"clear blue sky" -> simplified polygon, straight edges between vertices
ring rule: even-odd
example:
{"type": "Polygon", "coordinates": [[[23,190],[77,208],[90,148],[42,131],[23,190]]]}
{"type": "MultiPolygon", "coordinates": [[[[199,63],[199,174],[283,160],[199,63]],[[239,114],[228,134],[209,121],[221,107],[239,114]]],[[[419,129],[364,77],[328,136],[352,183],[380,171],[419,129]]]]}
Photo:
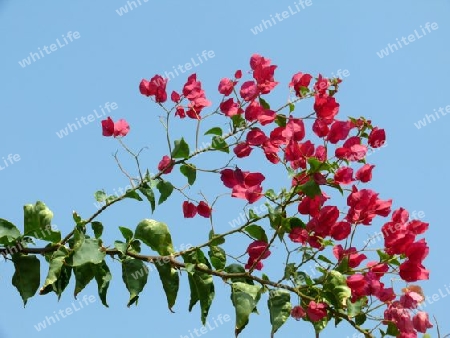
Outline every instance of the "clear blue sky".
{"type": "MultiPolygon", "coordinates": [[[[118,105],[110,116],[128,120],[132,128],[125,141],[132,148],[149,147],[141,162],[153,172],[161,156],[167,153],[156,106],[138,93],[139,81],[187,62],[205,50],[214,52],[214,57],[194,68],[209,97],[217,103],[216,87],[221,77],[233,75],[236,69],[247,70],[250,55],[256,52],[270,58],[279,66],[276,77],[284,86],[296,71],[329,76],[341,69],[348,72],[337,98],[341,105],[340,117],[365,115],[387,131],[388,145],[368,159],[376,166],[371,187],[380,192],[382,198],[394,198],[394,208],[402,206],[411,211],[422,211],[431,226],[427,236],[431,251],[424,264],[431,270],[430,281],[422,284],[427,295],[442,293],[447,297],[449,234],[447,212],[449,180],[445,173],[449,165],[447,152],[450,118],[438,112],[439,120],[423,119],[450,104],[448,89],[450,50],[449,3],[445,1],[372,1],[356,2],[316,1],[302,9],[297,1],[163,2],[136,0],[137,7],[124,13],[125,0],[60,2],[16,1],[0,0],[0,45],[2,49],[0,109],[1,115],[0,166],[10,153],[20,159],[0,171],[0,216],[22,227],[22,205],[43,200],[55,214],[54,223],[66,234],[72,227],[72,209],[86,218],[95,212],[93,193],[102,188],[111,194],[128,184],[110,155],[120,146],[113,139],[103,138],[98,119],[61,138],[55,133],[97,110],[108,102],[118,105]],[[254,34],[256,27],[272,17],[277,23],[254,34]],[[31,58],[27,66],[22,60],[41,50],[44,56],[31,58]],[[427,22],[437,24],[437,29],[424,30],[427,22]],[[288,13],[283,21],[275,18],[284,11],[288,13]]],[[[201,327],[198,307],[189,314],[187,281],[184,277],[174,315],[168,311],[157,274],[151,275],[137,307],[127,308],[128,295],[121,279],[120,264],[109,260],[113,275],[108,297],[110,308],[103,308],[98,298],[94,282],[79,295],[95,296],[94,303],[38,333],[33,326],[55,311],[71,306],[73,282],[58,303],[54,295],[33,297],[24,310],[19,294],[11,284],[12,265],[0,262],[1,338],[102,336],[179,337],[201,327]]],[[[120,237],[117,226],[134,228],[141,219],[152,217],[167,222],[172,230],[175,247],[203,242],[209,224],[203,219],[183,220],[180,211],[181,198],[176,196],[151,216],[147,204],[129,201],[106,212],[100,219],[104,223],[110,242],[120,237]]],[[[234,318],[228,287],[216,279],[216,299],[210,311],[211,320],[227,314],[234,318]]],[[[271,330],[264,297],[259,306],[261,316],[253,315],[242,337],[267,336],[271,330]]],[[[229,221],[239,216],[241,201],[223,202],[216,221],[218,231],[230,231],[229,221]]],[[[440,320],[442,333],[449,333],[448,311],[450,298],[441,297],[426,308],[440,320]]],[[[312,330],[307,323],[291,320],[278,332],[281,337],[311,336],[312,330]]],[[[343,324],[337,331],[331,326],[323,332],[323,337],[351,336],[356,332],[343,324]]],[[[233,320],[208,333],[212,337],[233,337],[233,320]]],[[[176,134],[191,138],[192,120],[174,124],[176,134]]],[[[218,177],[204,176],[203,191],[212,196],[218,177]]],[[[168,82],[169,89],[180,89],[186,78],[185,73],[168,82]]],[[[288,91],[280,86],[274,97],[279,103],[284,101],[288,91]]],[[[132,170],[133,162],[120,152],[125,165],[132,170]]]]}

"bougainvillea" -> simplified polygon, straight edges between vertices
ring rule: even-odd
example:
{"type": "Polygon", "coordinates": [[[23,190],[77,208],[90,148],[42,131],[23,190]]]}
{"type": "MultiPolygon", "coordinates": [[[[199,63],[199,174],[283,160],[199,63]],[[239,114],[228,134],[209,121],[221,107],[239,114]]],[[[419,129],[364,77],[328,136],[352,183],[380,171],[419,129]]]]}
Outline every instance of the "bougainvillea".
{"type": "Polygon", "coordinates": [[[342,117],[337,97],[342,80],[298,72],[282,90],[290,90],[290,101],[276,109],[271,107],[266,97],[281,85],[275,78],[276,67],[268,58],[255,54],[250,59],[250,79],[243,79],[244,72],[237,70],[233,77],[222,78],[216,88],[223,98],[215,110],[205,114],[205,109],[212,105],[195,73],[190,75],[182,88],[172,90],[168,101],[167,79],[157,75],[139,84],[140,93],[157,103],[166,115],[167,155],[155,160],[156,174],[143,173],[139,160],[140,153],[136,154],[124,145],[123,138],[129,134],[130,126],[123,118],[115,122],[109,117],[101,122],[103,135],[118,137],[121,145],[136,160],[139,177],[132,180],[133,186],[124,195],[109,197],[102,191],[95,192],[96,200],[105,204],[88,219],[73,213],[75,228],[62,239],[60,231],[49,230],[53,213],[41,202],[24,206],[25,221],[23,234],[9,221],[0,218],[0,251],[5,255],[19,243],[23,244],[11,257],[17,274],[26,272],[31,278],[23,284],[13,280],[24,301],[35,294],[40,284],[38,254],[44,255],[51,266],[39,294],[64,292],[73,271],[77,281],[76,294],[94,279],[98,282],[99,295],[104,305],[111,276],[105,256],[117,257],[122,265],[125,284],[130,293],[129,306],[136,302],[147,281],[146,275],[136,277],[130,282],[131,274],[148,262],[156,264],[170,310],[175,305],[181,273],[187,275],[191,292],[189,311],[198,303],[201,309],[201,321],[205,323],[214,295],[213,275],[230,285],[232,305],[236,308],[235,336],[245,328],[260,299],[266,291],[273,335],[291,317],[301,322],[310,322],[318,334],[334,319],[335,323],[346,322],[368,337],[374,337],[374,328],[379,327],[381,336],[414,337],[431,327],[428,314],[417,309],[424,297],[419,286],[410,283],[428,279],[429,272],[423,264],[429,250],[426,240],[420,237],[428,228],[428,223],[410,219],[408,211],[399,206],[393,211],[394,201],[365,186],[376,172],[376,166],[365,162],[369,149],[382,147],[386,140],[385,131],[364,118],[342,117]],[[185,218],[203,217],[209,220],[211,227],[205,243],[180,251],[174,250],[169,226],[154,219],[143,219],[134,230],[120,227],[124,240],[116,241],[113,249],[102,241],[103,226],[98,219],[103,212],[126,198],[149,201],[152,212],[176,193],[180,193],[183,200],[174,210],[185,218]],[[217,197],[196,199],[191,194],[198,182],[196,158],[211,152],[222,154],[225,164],[209,171],[216,175],[217,197]],[[224,233],[216,233],[213,226],[214,215],[220,208],[218,202],[226,198],[240,199],[245,211],[245,223],[224,233]],[[168,119],[186,117],[197,121],[195,151],[182,136],[172,143],[168,119]],[[382,223],[383,246],[367,250],[367,241],[357,240],[358,229],[378,226],[382,223]],[[224,119],[231,129],[226,133],[216,125],[202,133],[211,140],[206,147],[198,148],[197,141],[202,125],[215,118],[224,119]],[[284,273],[280,276],[269,276],[264,273],[274,251],[284,253],[284,273]],[[176,187],[169,181],[178,170],[188,181],[186,187],[176,187]],[[233,236],[244,236],[248,241],[247,247],[225,246],[233,236]],[[312,113],[298,112],[297,102],[312,99],[312,113]],[[262,199],[265,211],[259,214],[245,207],[262,199]],[[50,242],[43,248],[31,248],[31,237],[50,242]],[[271,181],[271,167],[280,167],[286,174],[271,181]],[[247,168],[249,162],[241,162],[248,157],[255,158],[258,170],[247,168]],[[308,263],[315,263],[316,272],[310,275],[302,269],[308,263]],[[393,275],[401,278],[401,285],[390,285],[388,277],[393,275]],[[143,244],[156,253],[151,256],[140,253],[143,244]]]}

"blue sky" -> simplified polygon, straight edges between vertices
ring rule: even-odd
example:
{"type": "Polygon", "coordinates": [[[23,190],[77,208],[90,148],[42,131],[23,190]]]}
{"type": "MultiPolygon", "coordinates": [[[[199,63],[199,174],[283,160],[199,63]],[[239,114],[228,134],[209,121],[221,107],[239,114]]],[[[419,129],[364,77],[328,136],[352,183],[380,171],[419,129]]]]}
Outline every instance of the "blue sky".
{"type": "MultiPolygon", "coordinates": [[[[135,150],[147,146],[141,164],[154,173],[159,160],[167,151],[158,117],[162,112],[138,92],[139,81],[188,62],[204,51],[212,51],[215,56],[194,68],[209,98],[217,103],[220,98],[216,90],[219,80],[239,69],[248,70],[249,55],[258,53],[271,59],[278,66],[276,78],[281,84],[270,102],[283,103],[287,95],[286,85],[294,73],[299,71],[330,76],[341,70],[348,73],[337,97],[341,116],[364,116],[386,129],[388,145],[371,156],[368,162],[376,165],[372,187],[384,198],[394,198],[394,208],[402,206],[411,211],[422,211],[423,220],[431,224],[427,237],[432,252],[424,263],[431,272],[429,281],[422,284],[427,295],[444,294],[426,308],[439,320],[442,333],[450,333],[448,315],[450,282],[447,271],[448,244],[447,207],[449,180],[444,172],[449,165],[446,150],[450,120],[445,109],[450,103],[448,88],[450,49],[448,16],[450,5],[447,1],[368,1],[357,3],[313,0],[302,8],[298,1],[292,1],[162,2],[140,0],[132,10],[124,0],[95,3],[91,1],[63,2],[10,1],[0,0],[0,43],[2,47],[0,108],[3,128],[0,136],[0,188],[0,216],[22,227],[22,205],[42,200],[55,214],[53,222],[65,234],[71,230],[73,209],[86,218],[96,211],[93,193],[100,188],[111,194],[128,184],[111,156],[120,146],[115,140],[101,137],[100,117],[59,138],[57,132],[91,114],[102,114],[102,108],[115,119],[126,118],[132,127],[125,143],[135,150]],[[29,59],[26,65],[23,60],[42,50],[42,55],[29,59]],[[261,20],[272,20],[272,28],[261,20]],[[105,110],[107,104],[117,109],[105,110]]],[[[187,336],[200,326],[198,307],[189,314],[187,281],[183,279],[174,315],[168,311],[157,274],[151,275],[137,307],[127,308],[128,295],[121,279],[119,263],[109,260],[113,275],[108,298],[110,307],[106,309],[100,304],[94,283],[88,286],[76,302],[72,296],[73,282],[58,303],[54,295],[33,297],[24,310],[19,294],[11,285],[12,265],[0,262],[0,296],[2,303],[0,337],[71,337],[101,335],[116,337],[126,335],[172,337],[187,336]],[[38,333],[33,326],[58,310],[77,305],[84,295],[94,300],[79,311],[38,333]]],[[[120,236],[118,226],[134,228],[141,219],[154,217],[169,224],[176,247],[204,242],[208,227],[206,219],[183,220],[180,211],[181,197],[176,196],[151,216],[147,204],[127,200],[100,217],[109,233],[110,244],[120,236]]],[[[206,334],[216,337],[232,337],[234,314],[226,285],[216,279],[216,299],[210,311],[211,324],[220,315],[233,318],[206,334]]],[[[270,329],[264,298],[259,305],[261,315],[253,315],[242,337],[267,336],[270,329]]],[[[243,202],[226,200],[216,218],[218,232],[230,230],[229,222],[239,215],[243,202]]],[[[308,324],[291,320],[280,331],[279,336],[289,337],[313,334],[308,324]]],[[[174,122],[174,134],[192,138],[194,122],[185,120],[174,122]]],[[[330,326],[321,337],[351,336],[356,332],[343,324],[336,330],[330,326]]],[[[202,191],[212,198],[218,177],[204,175],[202,191]]],[[[181,88],[187,77],[188,72],[169,81],[168,90],[181,88]]],[[[119,155],[129,170],[134,170],[132,160],[121,150],[119,155]]],[[[313,104],[309,102],[300,106],[307,111],[313,104]]]]}

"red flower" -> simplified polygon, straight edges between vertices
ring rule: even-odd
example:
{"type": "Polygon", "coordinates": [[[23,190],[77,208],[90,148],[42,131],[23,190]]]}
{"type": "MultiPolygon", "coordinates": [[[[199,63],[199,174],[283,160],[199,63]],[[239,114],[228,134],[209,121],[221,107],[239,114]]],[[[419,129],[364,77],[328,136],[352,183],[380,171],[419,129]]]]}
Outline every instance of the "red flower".
{"type": "Polygon", "coordinates": [[[161,103],[165,102],[167,100],[166,85],[168,80],[159,75],[155,75],[150,81],[143,79],[140,84],[139,87],[141,94],[148,96],[155,96],[155,101],[161,103]]]}
{"type": "Polygon", "coordinates": [[[340,167],[335,173],[334,177],[334,181],[339,184],[350,184],[354,181],[353,174],[353,169],[349,167],[340,167]]]}
{"type": "Polygon", "coordinates": [[[237,157],[240,158],[246,157],[249,156],[252,150],[248,143],[244,142],[240,142],[242,143],[237,144],[235,148],[233,150],[237,157]]]}
{"type": "Polygon", "coordinates": [[[355,176],[357,180],[359,180],[364,183],[369,182],[372,178],[372,171],[375,166],[376,165],[365,164],[357,171],[355,176]]]}
{"type": "Polygon", "coordinates": [[[334,97],[329,96],[325,94],[321,95],[317,93],[315,97],[314,109],[316,113],[318,118],[323,119],[325,123],[330,124],[339,111],[339,103],[337,103],[334,97]]]}
{"type": "Polygon", "coordinates": [[[310,84],[312,77],[310,74],[304,74],[300,72],[299,73],[293,75],[291,82],[290,81],[289,86],[294,88],[295,93],[297,97],[302,97],[301,93],[301,89],[302,87],[307,88],[310,84]]]}
{"type": "Polygon", "coordinates": [[[367,147],[361,144],[361,140],[358,136],[354,136],[349,138],[344,142],[343,146],[335,150],[335,155],[340,159],[345,159],[351,161],[358,161],[364,158],[367,152],[367,147]]]}
{"type": "Polygon", "coordinates": [[[268,139],[264,132],[262,131],[258,128],[253,128],[253,129],[249,131],[246,137],[246,140],[249,145],[258,146],[260,146],[268,139]]]}
{"type": "Polygon", "coordinates": [[[362,189],[358,192],[357,186],[352,186],[352,193],[347,198],[347,204],[350,208],[345,219],[351,223],[360,223],[366,225],[370,225],[373,218],[377,215],[385,217],[389,214],[391,210],[392,200],[387,200],[385,201],[378,199],[378,194],[369,189],[362,189]]]}
{"type": "Polygon", "coordinates": [[[242,108],[240,108],[239,104],[235,102],[233,98],[230,98],[220,103],[220,108],[221,112],[225,114],[226,116],[230,117],[238,114],[242,114],[243,112],[242,108]]]}
{"type": "Polygon", "coordinates": [[[185,218],[193,218],[197,213],[197,207],[192,203],[188,201],[184,201],[183,204],[183,213],[185,218]]]}
{"type": "Polygon", "coordinates": [[[331,126],[327,136],[327,139],[330,143],[335,144],[339,141],[345,140],[347,138],[350,131],[353,126],[351,122],[349,121],[335,121],[331,126]]]}
{"type": "Polygon", "coordinates": [[[319,137],[321,138],[325,136],[329,133],[329,128],[327,123],[322,119],[319,119],[319,118],[315,120],[312,127],[313,132],[319,137]]]}
{"type": "Polygon", "coordinates": [[[274,80],[274,72],[277,67],[276,65],[270,65],[271,61],[257,54],[251,56],[250,64],[253,71],[253,76],[257,83],[258,91],[262,94],[267,94],[279,83],[274,80]]]}
{"type": "Polygon", "coordinates": [[[300,227],[294,227],[288,235],[292,242],[296,243],[300,243],[302,244],[306,243],[309,237],[309,235],[307,231],[304,228],[300,227]]]}
{"type": "Polygon", "coordinates": [[[240,79],[242,76],[242,71],[241,70],[237,70],[235,73],[235,77],[236,79],[240,79]]]}
{"type": "Polygon", "coordinates": [[[276,113],[272,110],[263,108],[257,101],[252,101],[250,105],[249,104],[245,110],[245,118],[246,120],[251,122],[257,120],[262,124],[260,125],[265,125],[274,121],[276,117],[276,113]]]}
{"type": "Polygon", "coordinates": [[[355,274],[348,277],[346,282],[348,287],[351,289],[352,295],[352,300],[356,300],[364,296],[368,295],[368,284],[366,279],[364,275],[359,274],[355,274]]]}
{"type": "Polygon", "coordinates": [[[383,129],[379,129],[378,127],[374,127],[371,132],[368,138],[368,142],[371,147],[376,148],[380,147],[384,145],[386,139],[385,130],[383,129]]]}
{"type": "Polygon", "coordinates": [[[300,306],[297,306],[293,307],[290,314],[294,319],[299,320],[304,317],[305,317],[306,313],[304,309],[300,306]]]}
{"type": "Polygon", "coordinates": [[[363,260],[367,258],[367,256],[363,254],[357,252],[356,248],[354,247],[350,247],[349,249],[345,250],[343,248],[341,244],[337,245],[333,248],[333,255],[338,259],[339,263],[344,257],[348,256],[348,264],[350,268],[354,268],[360,265],[363,260]]]}
{"type": "Polygon", "coordinates": [[[240,91],[240,96],[241,96],[243,100],[248,102],[254,100],[259,94],[258,88],[255,82],[253,81],[247,81],[242,84],[240,91]]]}
{"type": "Polygon", "coordinates": [[[314,90],[321,95],[326,94],[326,91],[331,84],[331,82],[326,78],[324,78],[320,73],[319,76],[315,84],[314,85],[314,90]]]}
{"type": "Polygon", "coordinates": [[[307,196],[303,197],[301,201],[298,206],[298,210],[300,214],[307,215],[314,217],[318,216],[319,214],[320,209],[324,203],[329,198],[323,191],[321,195],[317,195],[312,198],[311,198],[307,196]]]}
{"type": "Polygon", "coordinates": [[[262,188],[260,185],[265,178],[261,173],[251,173],[246,171],[242,171],[238,168],[234,169],[236,170],[227,169],[221,170],[221,179],[225,186],[232,189],[232,197],[247,199],[248,203],[253,203],[262,197],[262,188]]]}
{"type": "Polygon", "coordinates": [[[220,93],[226,96],[230,95],[233,91],[234,86],[237,83],[227,78],[223,78],[220,82],[218,88],[219,93],[220,93]]]}
{"type": "Polygon", "coordinates": [[[409,231],[415,234],[415,235],[422,234],[428,229],[429,223],[427,223],[417,220],[413,220],[409,222],[407,226],[409,231]]]}
{"type": "Polygon", "coordinates": [[[402,279],[407,282],[414,282],[420,280],[428,280],[429,278],[429,271],[425,269],[425,268],[420,262],[410,261],[412,260],[407,260],[401,264],[399,274],[402,279]]]}
{"type": "Polygon", "coordinates": [[[201,86],[201,82],[196,80],[196,73],[189,76],[187,81],[184,86],[182,91],[184,96],[190,101],[187,108],[186,115],[192,119],[200,119],[200,114],[203,108],[211,105],[210,101],[206,99],[205,93],[201,86]]]}
{"type": "Polygon", "coordinates": [[[413,318],[413,323],[414,327],[418,332],[425,333],[428,328],[432,328],[434,326],[430,323],[428,314],[422,311],[419,311],[413,318]]]}
{"type": "Polygon", "coordinates": [[[331,237],[336,240],[343,240],[347,238],[350,235],[351,231],[351,227],[350,223],[343,221],[342,222],[338,222],[334,224],[331,228],[331,237]]]}
{"type": "Polygon", "coordinates": [[[311,301],[308,305],[308,307],[306,311],[308,316],[311,321],[315,322],[320,320],[327,316],[327,310],[326,312],[327,304],[325,303],[316,303],[315,301],[311,301]]]}
{"type": "Polygon", "coordinates": [[[165,155],[159,163],[158,166],[158,170],[164,173],[164,174],[168,174],[173,170],[173,166],[175,162],[175,161],[170,158],[169,156],[165,155]]]}
{"type": "Polygon", "coordinates": [[[128,123],[123,119],[121,119],[114,123],[112,119],[109,116],[106,120],[102,120],[101,122],[102,126],[102,135],[105,136],[123,137],[127,135],[130,129],[130,127],[128,123]]]}
{"type": "MultiPolygon", "coordinates": [[[[246,269],[250,269],[253,264],[259,259],[260,260],[265,259],[269,257],[271,253],[269,249],[265,249],[269,247],[267,243],[263,241],[258,240],[256,241],[255,241],[249,245],[246,252],[249,254],[249,258],[248,262],[245,267],[246,269]]],[[[256,264],[255,269],[260,270],[262,269],[263,265],[261,261],[258,261],[257,266],[256,264]]]]}
{"type": "Polygon", "coordinates": [[[180,96],[176,91],[172,91],[171,95],[171,99],[174,103],[178,103],[179,102],[181,97],[180,96]]]}
{"type": "Polygon", "coordinates": [[[210,218],[211,213],[211,209],[209,205],[206,202],[202,201],[198,204],[197,209],[197,211],[199,215],[206,218],[210,218]]]}

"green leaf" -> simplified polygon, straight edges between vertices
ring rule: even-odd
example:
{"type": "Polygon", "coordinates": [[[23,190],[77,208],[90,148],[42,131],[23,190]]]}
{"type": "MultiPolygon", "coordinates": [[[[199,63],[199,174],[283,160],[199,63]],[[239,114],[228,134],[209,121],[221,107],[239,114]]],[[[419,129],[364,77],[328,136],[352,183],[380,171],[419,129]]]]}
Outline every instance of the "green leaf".
{"type": "Polygon", "coordinates": [[[0,218],[0,244],[7,245],[13,243],[15,239],[17,239],[20,235],[20,231],[10,222],[6,220],[0,218]]]}
{"type": "Polygon", "coordinates": [[[75,299],[80,292],[94,279],[95,275],[95,265],[91,263],[89,263],[78,267],[74,267],[73,270],[76,282],[74,293],[74,295],[75,299]]]}
{"type": "Polygon", "coordinates": [[[160,279],[163,285],[163,288],[165,292],[168,304],[169,310],[173,312],[172,307],[174,306],[179,288],[179,278],[178,271],[172,267],[170,262],[164,262],[163,260],[155,261],[155,265],[158,271],[160,279]]]}
{"type": "Polygon", "coordinates": [[[35,205],[29,204],[24,206],[24,235],[33,237],[39,239],[41,239],[55,243],[59,242],[61,239],[61,235],[60,231],[54,231],[51,226],[51,221],[53,217],[53,213],[47,207],[43,202],[38,201],[35,205]]]}
{"type": "MultiPolygon", "coordinates": [[[[194,306],[199,300],[200,303],[202,325],[205,325],[207,316],[211,305],[214,298],[215,292],[212,275],[202,272],[197,269],[188,271],[188,278],[190,287],[191,295],[189,306],[189,311],[191,311],[194,306]]],[[[200,249],[187,253],[182,256],[185,263],[196,264],[197,268],[201,268],[205,269],[210,268],[209,263],[206,259],[202,251],[200,249]]]]}
{"type": "Polygon", "coordinates": [[[265,109],[270,109],[270,105],[261,97],[260,96],[259,101],[260,105],[265,109]]]}
{"type": "Polygon", "coordinates": [[[219,127],[214,127],[210,129],[203,134],[206,135],[213,135],[222,136],[223,134],[223,132],[221,128],[219,127]]]}
{"type": "Polygon", "coordinates": [[[243,230],[246,232],[252,237],[257,240],[262,240],[260,241],[268,242],[268,239],[264,229],[260,226],[255,224],[253,224],[248,226],[243,230]]]}
{"type": "Polygon", "coordinates": [[[246,121],[242,116],[242,114],[235,114],[237,115],[233,115],[231,118],[233,124],[233,128],[236,129],[247,126],[246,125],[246,121]]]}
{"type": "Polygon", "coordinates": [[[225,268],[226,262],[226,256],[225,251],[221,248],[217,246],[211,246],[209,252],[208,252],[212,266],[217,270],[221,270],[225,268]]]}
{"type": "Polygon", "coordinates": [[[94,194],[94,196],[97,202],[102,202],[106,201],[107,195],[104,191],[96,191],[94,194]]]}
{"type": "Polygon", "coordinates": [[[333,262],[323,255],[319,255],[318,258],[319,259],[324,262],[328,263],[329,264],[333,264],[333,262]]]}
{"type": "Polygon", "coordinates": [[[280,127],[286,127],[287,121],[287,119],[285,115],[281,114],[277,114],[275,119],[275,123],[280,127]]]}
{"type": "Polygon", "coordinates": [[[347,306],[347,301],[351,296],[351,289],[347,285],[345,276],[339,272],[332,269],[329,273],[329,277],[326,284],[324,285],[324,289],[331,291],[331,294],[333,298],[328,300],[337,308],[341,308],[347,306]]]}
{"type": "Polygon", "coordinates": [[[347,313],[350,319],[351,318],[358,316],[360,314],[361,314],[363,306],[366,301],[365,297],[362,298],[353,303],[350,299],[347,299],[347,313]]]}
{"type": "Polygon", "coordinates": [[[73,211],[72,216],[74,221],[77,225],[82,223],[83,221],[82,219],[76,211],[73,211]]]}
{"type": "Polygon", "coordinates": [[[174,148],[172,152],[172,158],[182,158],[187,159],[189,156],[189,147],[187,143],[185,142],[184,138],[179,139],[181,140],[175,140],[174,144],[174,148]]]}
{"type": "Polygon", "coordinates": [[[161,255],[169,255],[174,253],[171,236],[168,228],[166,224],[155,220],[147,219],[143,219],[137,226],[134,237],[141,240],[148,246],[153,250],[157,252],[161,255]]]}
{"type": "Polygon", "coordinates": [[[13,255],[12,259],[14,263],[15,270],[14,274],[12,278],[12,284],[16,287],[20,294],[23,300],[25,306],[28,299],[34,296],[39,287],[40,281],[40,262],[38,258],[34,255],[22,255],[13,255]]]}
{"type": "Polygon", "coordinates": [[[153,213],[155,209],[155,196],[153,191],[151,187],[146,183],[141,187],[140,186],[139,190],[147,199],[150,203],[152,212],[153,213]]]}
{"type": "Polygon", "coordinates": [[[107,307],[108,307],[107,301],[106,300],[106,296],[110,281],[112,278],[109,268],[104,260],[101,264],[99,264],[95,265],[95,277],[98,287],[98,293],[103,305],[107,307]]]}
{"type": "Polygon", "coordinates": [[[71,271],[70,267],[64,265],[65,261],[69,254],[69,252],[66,247],[62,246],[56,251],[52,254],[49,263],[49,270],[44,284],[41,288],[39,294],[43,295],[53,291],[60,297],[66,286],[67,286],[70,279],[71,271]]]}
{"type": "Polygon", "coordinates": [[[232,303],[235,309],[236,319],[235,330],[236,338],[248,323],[250,314],[256,309],[256,305],[260,298],[262,287],[255,285],[251,285],[240,282],[236,282],[231,285],[231,297],[232,303]]]}
{"type": "Polygon", "coordinates": [[[225,243],[225,238],[222,236],[215,235],[214,231],[212,230],[210,230],[209,235],[209,241],[211,241],[210,245],[215,246],[221,245],[221,244],[225,243]],[[212,240],[213,238],[217,238],[213,240],[212,240]]]}
{"type": "Polygon", "coordinates": [[[186,177],[187,177],[189,185],[193,185],[196,179],[196,167],[192,164],[185,164],[181,166],[180,167],[180,172],[186,177]]]}
{"type": "Polygon", "coordinates": [[[103,228],[104,228],[101,222],[96,221],[92,221],[91,224],[94,234],[95,238],[97,239],[101,237],[103,232],[103,228]]]}
{"type": "Polygon", "coordinates": [[[133,232],[132,230],[125,227],[119,226],[119,229],[121,233],[125,239],[128,244],[133,237],[133,232]]]}
{"type": "Polygon", "coordinates": [[[300,185],[300,190],[305,193],[308,197],[313,198],[317,195],[319,195],[321,194],[321,190],[319,185],[312,179],[302,185],[300,185]]]}
{"type": "Polygon", "coordinates": [[[76,249],[74,247],[74,254],[72,258],[72,266],[77,267],[87,263],[100,264],[103,260],[106,254],[103,250],[99,239],[92,239],[88,238],[83,240],[81,246],[76,249]]]}
{"type": "Polygon", "coordinates": [[[388,322],[388,328],[386,332],[386,334],[392,336],[397,337],[400,333],[396,325],[392,322],[388,322]]]}
{"type": "Polygon", "coordinates": [[[127,289],[130,294],[130,298],[127,305],[129,307],[138,301],[139,294],[143,289],[147,283],[148,275],[147,273],[141,274],[136,274],[136,272],[146,268],[144,263],[140,260],[132,258],[128,258],[122,261],[122,277],[127,289]]]}
{"type": "Polygon", "coordinates": [[[166,201],[167,199],[172,193],[174,189],[173,185],[170,182],[161,180],[161,181],[158,182],[157,187],[160,193],[160,197],[158,203],[159,205],[166,201]]]}
{"type": "Polygon", "coordinates": [[[114,242],[114,246],[122,255],[126,255],[127,250],[128,246],[128,244],[120,241],[116,241],[114,242]]]}
{"type": "Polygon", "coordinates": [[[362,313],[356,316],[355,317],[355,322],[356,324],[361,326],[362,325],[363,325],[367,318],[366,314],[362,313]]]}
{"type": "Polygon", "coordinates": [[[295,105],[293,103],[289,103],[289,113],[292,113],[295,109],[295,105]]]}
{"type": "MultiPolygon", "coordinates": [[[[223,270],[229,274],[236,273],[245,273],[245,271],[244,267],[236,263],[232,263],[223,270]]],[[[252,284],[253,286],[253,280],[249,279],[247,279],[244,277],[233,277],[229,279],[234,283],[239,282],[241,282],[247,284],[252,284]]]]}
{"type": "Polygon", "coordinates": [[[139,201],[143,201],[143,200],[140,196],[136,191],[137,190],[132,189],[128,189],[126,192],[125,197],[134,199],[139,201]]]}
{"type": "Polygon", "coordinates": [[[286,321],[290,317],[290,313],[292,308],[290,301],[290,292],[282,289],[272,290],[269,293],[268,306],[270,313],[270,320],[272,327],[272,338],[278,330],[286,321]]]}
{"type": "Polygon", "coordinates": [[[214,136],[212,139],[212,143],[211,145],[212,149],[213,149],[227,153],[229,153],[229,147],[228,145],[222,137],[218,136],[214,136]]]}

